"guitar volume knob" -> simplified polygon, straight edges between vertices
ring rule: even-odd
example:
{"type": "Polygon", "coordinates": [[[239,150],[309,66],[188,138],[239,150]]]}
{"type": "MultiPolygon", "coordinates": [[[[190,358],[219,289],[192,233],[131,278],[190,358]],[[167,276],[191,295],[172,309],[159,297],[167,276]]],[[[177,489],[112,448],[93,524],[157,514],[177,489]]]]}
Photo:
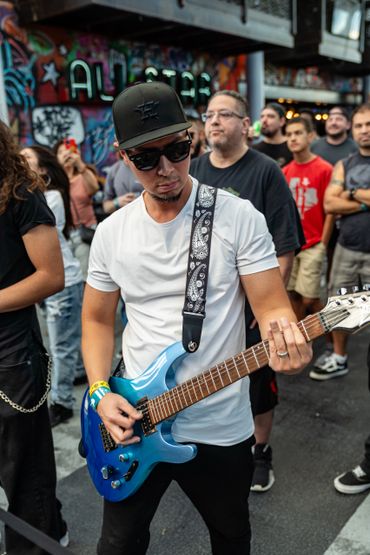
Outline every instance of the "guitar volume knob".
{"type": "Polygon", "coordinates": [[[128,462],[131,458],[131,453],[125,453],[123,454],[121,453],[118,458],[119,460],[119,462],[128,462]]]}
{"type": "Polygon", "coordinates": [[[114,468],[110,465],[106,465],[101,468],[101,473],[104,480],[107,480],[112,474],[114,470],[114,468]]]}

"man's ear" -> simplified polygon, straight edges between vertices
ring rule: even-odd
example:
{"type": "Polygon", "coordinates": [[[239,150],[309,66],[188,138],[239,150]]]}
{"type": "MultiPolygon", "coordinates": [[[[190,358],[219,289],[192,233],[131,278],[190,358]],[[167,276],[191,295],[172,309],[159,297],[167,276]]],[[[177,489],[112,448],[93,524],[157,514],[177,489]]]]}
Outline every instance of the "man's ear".
{"type": "Polygon", "coordinates": [[[315,131],[310,131],[308,134],[308,139],[310,146],[311,144],[314,140],[315,139],[314,132],[315,131]]]}
{"type": "Polygon", "coordinates": [[[122,159],[127,166],[129,166],[129,159],[125,151],[121,150],[119,150],[119,154],[122,159]]]}
{"type": "Polygon", "coordinates": [[[250,125],[251,127],[251,121],[249,117],[247,115],[242,121],[243,125],[243,129],[242,134],[246,136],[248,136],[250,125]]]}

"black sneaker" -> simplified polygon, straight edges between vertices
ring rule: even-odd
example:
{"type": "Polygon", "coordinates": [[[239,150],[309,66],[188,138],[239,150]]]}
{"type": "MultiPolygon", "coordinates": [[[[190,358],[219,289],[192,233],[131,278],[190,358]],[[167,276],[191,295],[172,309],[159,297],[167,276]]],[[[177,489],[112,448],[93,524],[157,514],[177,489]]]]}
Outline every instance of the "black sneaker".
{"type": "Polygon", "coordinates": [[[349,372],[346,360],[344,363],[339,363],[334,353],[328,355],[324,361],[319,365],[317,361],[316,361],[314,369],[309,372],[309,378],[320,381],[327,380],[345,375],[349,372]]]}
{"type": "Polygon", "coordinates": [[[50,405],[49,409],[49,413],[50,423],[52,428],[62,423],[67,421],[73,417],[73,410],[65,407],[59,404],[55,403],[50,405]]]}
{"type": "Polygon", "coordinates": [[[352,494],[361,493],[365,491],[370,488],[370,475],[366,474],[361,467],[362,466],[357,466],[352,470],[345,473],[335,478],[334,482],[334,486],[336,490],[342,493],[347,494],[352,494]]]}
{"type": "Polygon", "coordinates": [[[272,486],[275,480],[275,479],[272,467],[272,448],[267,444],[256,444],[254,447],[254,461],[255,467],[252,480],[251,491],[258,492],[264,492],[269,490],[272,486]]]}

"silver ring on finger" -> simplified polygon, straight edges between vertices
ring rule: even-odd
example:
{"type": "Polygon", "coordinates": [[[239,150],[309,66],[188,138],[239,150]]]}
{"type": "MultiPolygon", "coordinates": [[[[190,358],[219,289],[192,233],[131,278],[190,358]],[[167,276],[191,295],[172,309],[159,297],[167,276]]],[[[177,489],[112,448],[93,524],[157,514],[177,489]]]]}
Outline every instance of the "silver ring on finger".
{"type": "Polygon", "coordinates": [[[277,351],[276,355],[280,357],[280,358],[284,358],[284,357],[288,356],[288,351],[282,351],[284,352],[277,351]]]}

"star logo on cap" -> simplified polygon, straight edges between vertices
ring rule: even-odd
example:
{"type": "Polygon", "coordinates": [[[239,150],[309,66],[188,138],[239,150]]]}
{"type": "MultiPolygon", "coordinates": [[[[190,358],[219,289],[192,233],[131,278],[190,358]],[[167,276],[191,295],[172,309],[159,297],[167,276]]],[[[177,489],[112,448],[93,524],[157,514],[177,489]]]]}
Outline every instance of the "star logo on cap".
{"type": "Polygon", "coordinates": [[[141,114],[141,120],[144,121],[148,119],[159,119],[158,112],[157,108],[158,110],[159,101],[148,101],[136,106],[137,107],[133,110],[141,114]]]}

